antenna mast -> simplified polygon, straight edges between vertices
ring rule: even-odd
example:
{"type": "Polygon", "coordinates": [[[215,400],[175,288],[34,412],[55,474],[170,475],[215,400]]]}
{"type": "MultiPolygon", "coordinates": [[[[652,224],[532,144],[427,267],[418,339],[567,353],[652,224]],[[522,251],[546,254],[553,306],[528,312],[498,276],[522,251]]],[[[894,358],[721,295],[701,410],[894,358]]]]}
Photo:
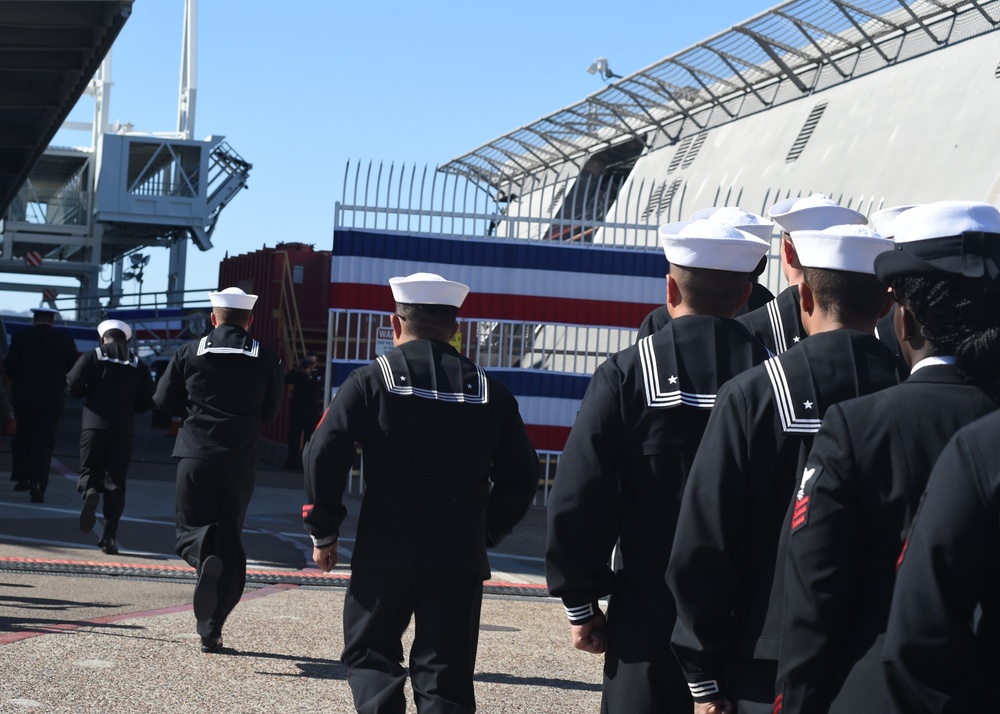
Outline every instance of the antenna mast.
{"type": "MultiPolygon", "coordinates": [[[[180,139],[191,140],[193,136],[195,122],[197,69],[197,0],[185,0],[178,105],[177,132],[180,139]]],[[[185,285],[186,259],[188,241],[186,236],[175,236],[169,250],[169,259],[167,289],[168,304],[175,306],[183,304],[185,285]]]]}

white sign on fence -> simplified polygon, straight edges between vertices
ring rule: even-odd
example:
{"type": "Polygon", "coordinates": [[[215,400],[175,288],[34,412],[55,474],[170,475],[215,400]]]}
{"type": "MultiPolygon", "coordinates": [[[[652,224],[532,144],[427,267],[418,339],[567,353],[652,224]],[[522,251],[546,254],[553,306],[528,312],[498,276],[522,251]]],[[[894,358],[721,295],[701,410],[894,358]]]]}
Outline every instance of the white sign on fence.
{"type": "Polygon", "coordinates": [[[384,354],[393,349],[393,328],[390,326],[386,327],[376,327],[375,353],[376,357],[384,354]]]}

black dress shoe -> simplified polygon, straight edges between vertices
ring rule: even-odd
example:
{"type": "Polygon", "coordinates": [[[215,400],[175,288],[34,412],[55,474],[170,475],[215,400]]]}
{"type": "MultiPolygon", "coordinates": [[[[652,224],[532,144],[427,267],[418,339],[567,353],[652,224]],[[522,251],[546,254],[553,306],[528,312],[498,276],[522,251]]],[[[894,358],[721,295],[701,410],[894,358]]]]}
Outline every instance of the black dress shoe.
{"type": "Polygon", "coordinates": [[[113,538],[109,538],[105,539],[102,539],[102,543],[100,543],[102,551],[106,554],[113,555],[119,554],[119,551],[117,547],[116,540],[113,538]]]}
{"type": "Polygon", "coordinates": [[[16,481],[13,488],[14,491],[27,491],[31,488],[29,482],[25,481],[16,481]]]}
{"type": "Polygon", "coordinates": [[[30,493],[30,502],[35,503],[44,503],[44,496],[42,492],[33,489],[30,493]]]}
{"type": "Polygon", "coordinates": [[[198,579],[193,598],[193,609],[197,621],[208,621],[214,613],[217,603],[218,596],[217,592],[219,578],[222,572],[223,566],[222,560],[217,555],[209,555],[201,564],[198,574],[198,579]]]}
{"type": "Polygon", "coordinates": [[[217,637],[201,637],[201,652],[206,653],[222,653],[224,648],[222,638],[221,636],[217,637]]]}
{"type": "Polygon", "coordinates": [[[84,497],[84,501],[79,520],[80,530],[85,533],[91,532],[96,522],[96,511],[100,496],[96,490],[88,489],[84,497]]]}

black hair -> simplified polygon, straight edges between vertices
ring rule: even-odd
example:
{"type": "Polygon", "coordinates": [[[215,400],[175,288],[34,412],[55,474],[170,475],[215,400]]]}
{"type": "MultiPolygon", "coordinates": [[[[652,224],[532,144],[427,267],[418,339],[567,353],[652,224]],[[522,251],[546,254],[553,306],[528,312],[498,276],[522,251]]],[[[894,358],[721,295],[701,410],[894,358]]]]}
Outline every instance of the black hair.
{"type": "Polygon", "coordinates": [[[738,309],[739,303],[751,274],[747,272],[741,272],[671,265],[670,273],[678,285],[684,302],[695,311],[704,314],[724,314],[738,309]]]}
{"type": "Polygon", "coordinates": [[[126,334],[121,329],[107,329],[102,336],[102,341],[109,338],[115,342],[123,344],[127,342],[126,334]]]}
{"type": "Polygon", "coordinates": [[[920,326],[920,335],[933,344],[934,354],[955,355],[959,369],[996,398],[1000,393],[1000,281],[959,276],[934,277],[930,276],[904,276],[891,280],[895,299],[906,304],[920,326]]]}
{"type": "Polygon", "coordinates": [[[843,321],[877,320],[885,304],[886,286],[873,274],[850,271],[807,267],[803,266],[803,280],[812,291],[819,310],[828,314],[836,316],[843,321]]]}
{"type": "Polygon", "coordinates": [[[421,338],[431,338],[446,341],[450,338],[450,332],[457,318],[458,308],[446,305],[439,305],[396,303],[396,313],[398,317],[408,324],[409,332],[421,338]]]}

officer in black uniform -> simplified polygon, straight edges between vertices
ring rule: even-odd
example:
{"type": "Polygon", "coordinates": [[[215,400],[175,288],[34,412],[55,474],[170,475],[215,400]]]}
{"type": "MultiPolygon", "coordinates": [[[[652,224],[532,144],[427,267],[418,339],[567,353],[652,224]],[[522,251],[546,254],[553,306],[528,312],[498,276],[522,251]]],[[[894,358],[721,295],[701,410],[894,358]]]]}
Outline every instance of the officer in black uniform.
{"type": "Polygon", "coordinates": [[[89,532],[94,528],[98,503],[104,495],[104,524],[102,536],[98,544],[106,554],[117,554],[117,528],[125,506],[126,476],[131,457],[134,435],[134,412],[147,412],[151,408],[154,384],[147,368],[126,345],[133,335],[130,326],[123,321],[112,319],[101,322],[97,328],[102,344],[81,356],[66,377],[71,395],[76,398],[87,397],[82,412],[82,428],[80,440],[80,476],[78,489],[83,495],[84,502],[80,517],[81,532],[89,532]]]}
{"type": "Polygon", "coordinates": [[[285,468],[291,470],[301,470],[302,466],[301,454],[303,445],[311,436],[322,414],[323,408],[323,373],[317,368],[317,358],[314,352],[308,352],[298,365],[285,375],[284,383],[293,387],[288,412],[288,432],[285,468]]]}
{"type": "Polygon", "coordinates": [[[721,223],[699,220],[661,226],[659,232],[670,267],[666,295],[672,321],[659,332],[612,356],[596,370],[560,460],[547,507],[548,533],[546,572],[550,592],[563,600],[572,628],[574,647],[605,656],[602,712],[629,714],[640,712],[690,712],[693,702],[678,664],[667,646],[674,622],[674,606],[664,579],[685,480],[720,384],[769,357],[766,349],[732,318],[751,291],[746,278],[769,249],[769,242],[721,223]],[[608,564],[616,541],[620,543],[621,566],[617,573],[608,564]],[[606,626],[597,601],[611,594],[606,626]]]}
{"type": "Polygon", "coordinates": [[[786,557],[782,635],[777,684],[778,702],[785,712],[876,713],[889,711],[880,658],[899,553],[931,470],[944,446],[958,429],[997,408],[993,396],[1000,386],[1000,363],[990,357],[1000,353],[1000,292],[995,277],[1000,271],[1000,212],[989,204],[949,201],[912,209],[899,218],[895,250],[876,257],[875,274],[894,291],[899,342],[913,374],[901,385],[831,407],[816,437],[796,497],[786,557]]]}
{"type": "Polygon", "coordinates": [[[1000,688],[996,679],[1000,668],[1000,412],[995,412],[961,429],[944,449],[929,478],[925,495],[902,555],[896,581],[882,654],[892,714],[938,714],[942,712],[1000,712],[1000,688]]]}
{"type": "Polygon", "coordinates": [[[878,318],[889,308],[887,291],[874,275],[874,258],[894,245],[862,225],[843,225],[819,231],[792,231],[791,238],[805,275],[799,286],[802,321],[810,338],[727,382],[720,391],[689,475],[666,578],[677,605],[677,621],[671,639],[699,711],[732,712],[735,702],[741,714],[771,713],[780,634],[781,568],[777,568],[779,543],[795,487],[814,435],[830,405],[898,383],[893,356],[871,333],[878,318]]]}
{"type": "Polygon", "coordinates": [[[48,483],[57,425],[64,409],[67,374],[78,359],[78,351],[72,338],[53,329],[53,322],[59,311],[48,308],[32,308],[33,317],[31,327],[13,335],[8,352],[3,361],[6,373],[12,384],[12,400],[16,421],[16,433],[11,445],[12,453],[12,478],[15,482],[14,490],[29,490],[31,502],[42,503],[48,483]]]}
{"type": "Polygon", "coordinates": [[[798,286],[802,279],[802,267],[790,236],[790,231],[809,230],[821,230],[835,225],[856,224],[864,225],[868,222],[865,215],[851,209],[840,206],[827,196],[815,194],[805,198],[790,198],[779,202],[770,208],[769,217],[782,229],[781,254],[781,265],[784,276],[789,286],[764,306],[739,317],[739,321],[775,355],[779,355],[805,338],[807,334],[802,325],[798,286]]]}
{"type": "MultiPolygon", "coordinates": [[[[732,226],[763,240],[769,240],[774,224],[762,217],[736,207],[714,207],[697,211],[691,216],[690,221],[705,220],[732,226]]],[[[758,283],[757,279],[766,269],[768,259],[765,254],[751,273],[750,281],[752,289],[749,297],[737,310],[737,315],[742,315],[765,305],[774,299],[774,295],[764,286],[758,283]]],[[[660,305],[647,314],[639,326],[636,342],[662,329],[672,319],[666,305],[660,305]]]]}
{"type": "Polygon", "coordinates": [[[155,405],[168,415],[184,417],[172,454],[178,461],[176,502],[177,522],[176,552],[199,573],[194,595],[194,609],[203,652],[222,652],[222,627],[242,595],[246,576],[246,556],[241,540],[244,518],[252,495],[259,456],[261,422],[276,418],[282,403],[282,371],[276,354],[253,339],[247,331],[253,320],[252,309],[258,297],[233,287],[210,293],[213,330],[198,341],[183,345],[173,356],[157,386],[154,396],[155,405]]]}
{"type": "Polygon", "coordinates": [[[395,348],[351,374],[338,391],[303,453],[306,496],[303,521],[314,542],[314,561],[326,572],[336,565],[338,532],[346,512],[341,500],[359,443],[364,455],[365,486],[351,566],[353,572],[344,604],[344,651],[342,656],[358,712],[401,713],[406,709],[401,636],[413,617],[416,635],[409,656],[409,672],[418,711],[460,713],[475,712],[473,681],[483,583],[491,574],[485,548],[497,544],[525,514],[537,490],[539,464],[511,392],[448,344],[458,329],[456,314],[470,288],[431,273],[389,279],[397,309],[391,319],[395,348]]]}

